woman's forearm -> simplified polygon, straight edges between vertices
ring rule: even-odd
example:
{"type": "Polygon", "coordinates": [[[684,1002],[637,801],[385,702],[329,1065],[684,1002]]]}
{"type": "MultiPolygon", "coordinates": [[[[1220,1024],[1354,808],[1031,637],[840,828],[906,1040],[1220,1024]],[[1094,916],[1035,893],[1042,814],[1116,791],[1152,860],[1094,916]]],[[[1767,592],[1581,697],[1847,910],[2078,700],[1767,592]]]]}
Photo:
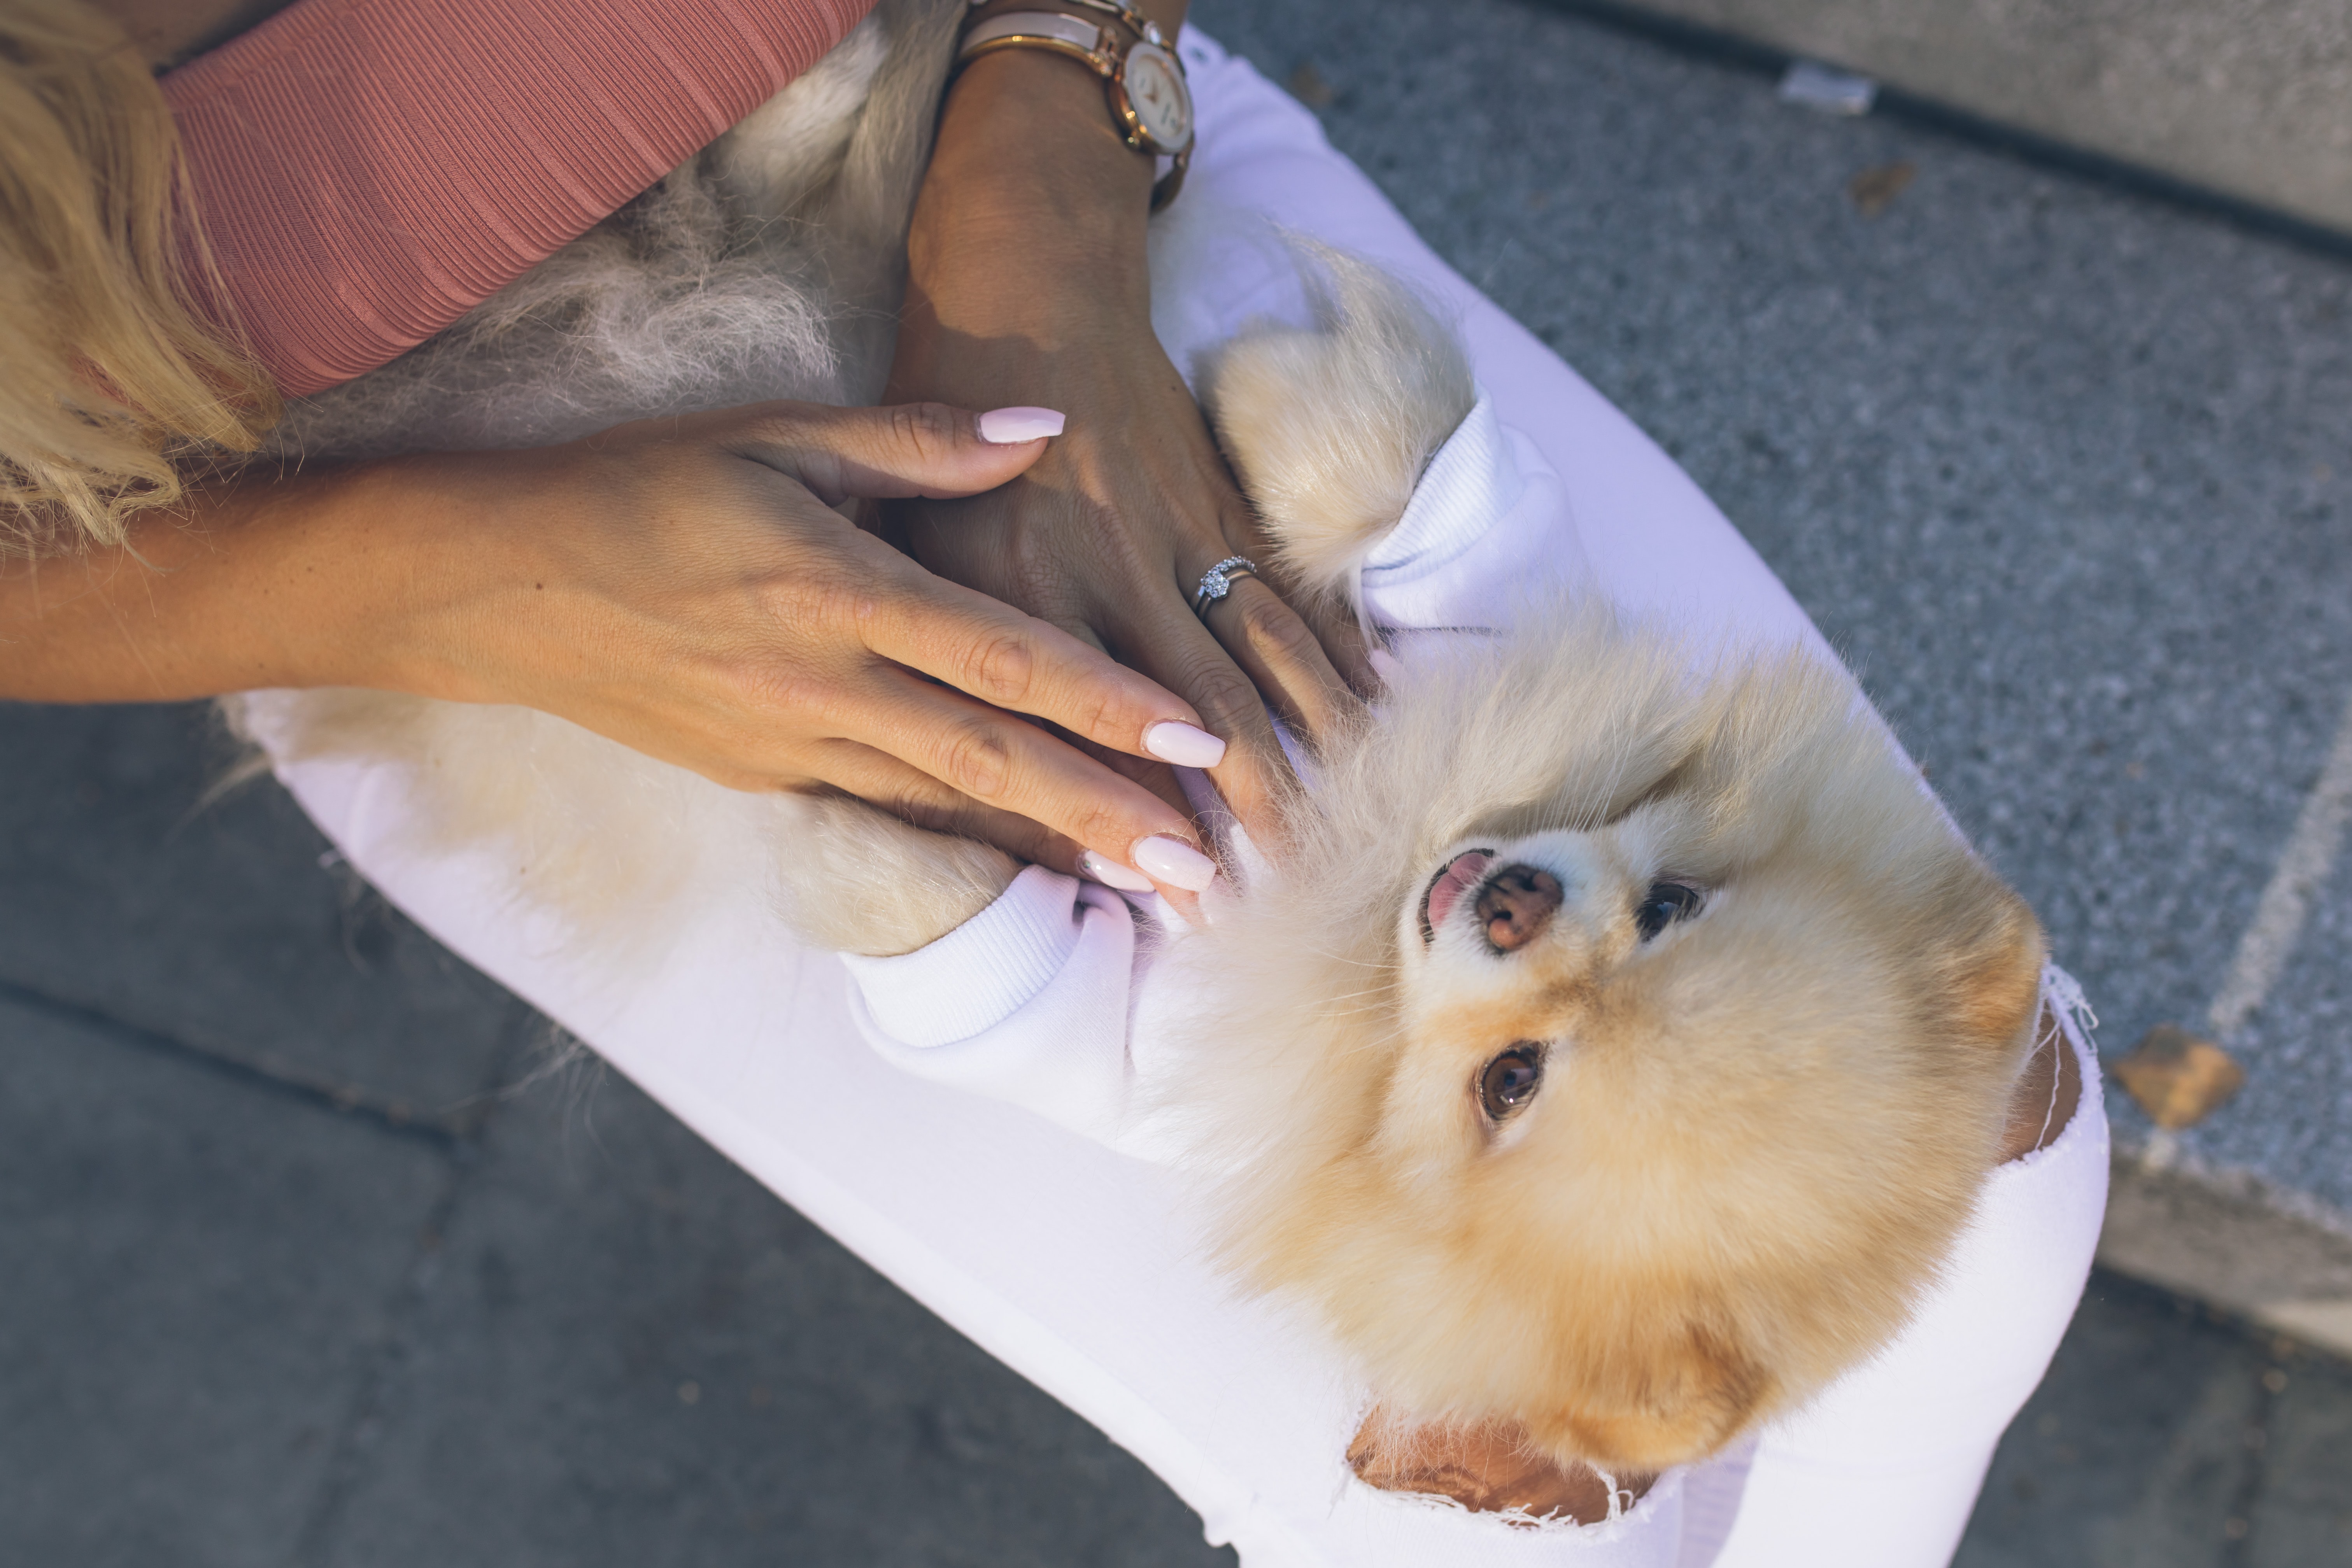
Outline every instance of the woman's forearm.
{"type": "MultiPolygon", "coordinates": [[[[1144,246],[1155,160],[1129,148],[1112,120],[1100,79],[1071,59],[1035,49],[1006,49],[979,58],[960,75],[945,100],[934,156],[915,211],[909,243],[910,311],[934,315],[938,325],[951,331],[976,325],[1003,333],[1008,301],[1026,297],[1033,307],[1022,327],[1037,347],[1061,348],[1066,331],[1099,314],[1069,310],[1072,296],[1091,296],[1094,304],[1149,310],[1144,246]]],[[[1150,0],[1139,8],[1173,38],[1184,17],[1185,0],[1150,0]]]]}
{"type": "Polygon", "coordinates": [[[432,577],[424,540],[434,486],[425,482],[432,458],[283,476],[268,471],[193,494],[184,510],[149,514],[133,529],[130,547],[0,565],[0,699],[63,702],[173,701],[260,687],[397,683],[404,674],[395,625],[432,577]]]}

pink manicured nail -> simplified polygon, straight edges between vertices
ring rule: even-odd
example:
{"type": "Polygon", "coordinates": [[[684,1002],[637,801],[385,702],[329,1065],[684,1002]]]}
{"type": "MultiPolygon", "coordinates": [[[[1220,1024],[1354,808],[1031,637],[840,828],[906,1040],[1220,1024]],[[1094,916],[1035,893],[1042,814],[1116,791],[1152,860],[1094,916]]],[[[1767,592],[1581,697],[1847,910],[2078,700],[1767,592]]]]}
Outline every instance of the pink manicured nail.
{"type": "Polygon", "coordinates": [[[1205,769],[1218,765],[1226,752],[1226,743],[1213,734],[1193,725],[1179,721],[1163,721],[1149,726],[1141,738],[1147,753],[1172,764],[1205,769]]]}
{"type": "Polygon", "coordinates": [[[1129,868],[1091,850],[1081,853],[1078,862],[1081,872],[1092,879],[1116,889],[1141,893],[1153,892],[1155,885],[1150,879],[1129,868]]]}
{"type": "Polygon", "coordinates": [[[1017,444],[1062,435],[1066,420],[1062,413],[1043,407],[1013,406],[987,411],[978,416],[978,431],[982,439],[992,444],[1017,444]]]}
{"type": "Polygon", "coordinates": [[[1132,863],[1157,880],[1196,892],[1206,890],[1217,876],[1216,863],[1179,839],[1165,836],[1153,836],[1139,840],[1131,853],[1132,863]]]}
{"type": "Polygon", "coordinates": [[[1403,667],[1396,658],[1384,650],[1374,647],[1368,652],[1369,662],[1375,672],[1386,685],[1394,687],[1403,672],[1403,667]]]}

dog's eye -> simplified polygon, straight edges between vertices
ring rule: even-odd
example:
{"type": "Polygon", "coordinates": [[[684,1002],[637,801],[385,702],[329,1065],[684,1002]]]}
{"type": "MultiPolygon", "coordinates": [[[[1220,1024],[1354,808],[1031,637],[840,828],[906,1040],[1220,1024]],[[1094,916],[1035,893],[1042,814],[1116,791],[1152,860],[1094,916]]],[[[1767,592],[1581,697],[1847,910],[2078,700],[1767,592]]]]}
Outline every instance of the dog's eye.
{"type": "Polygon", "coordinates": [[[1531,1100],[1539,1087],[1543,1071],[1543,1055],[1539,1047],[1530,1043],[1512,1046],[1486,1065],[1478,1078],[1477,1089],[1482,1109],[1489,1119],[1498,1122],[1517,1112],[1531,1100]]]}
{"type": "Polygon", "coordinates": [[[1697,890],[1678,883],[1662,881],[1653,885],[1634,914],[1641,939],[1645,942],[1654,937],[1673,922],[1696,912],[1701,901],[1697,890]]]}

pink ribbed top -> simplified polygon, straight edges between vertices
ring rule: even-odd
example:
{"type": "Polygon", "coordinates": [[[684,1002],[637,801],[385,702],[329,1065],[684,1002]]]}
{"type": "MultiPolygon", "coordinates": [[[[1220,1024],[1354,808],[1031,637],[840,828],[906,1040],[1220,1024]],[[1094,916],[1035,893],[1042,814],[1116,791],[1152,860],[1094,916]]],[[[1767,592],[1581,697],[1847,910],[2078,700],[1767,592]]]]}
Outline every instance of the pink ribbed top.
{"type": "Polygon", "coordinates": [[[268,21],[165,76],[162,84],[185,140],[205,231],[226,275],[236,318],[286,394],[299,396],[360,375],[422,342],[683,162],[820,58],[869,9],[874,0],[301,0],[268,21]]]}

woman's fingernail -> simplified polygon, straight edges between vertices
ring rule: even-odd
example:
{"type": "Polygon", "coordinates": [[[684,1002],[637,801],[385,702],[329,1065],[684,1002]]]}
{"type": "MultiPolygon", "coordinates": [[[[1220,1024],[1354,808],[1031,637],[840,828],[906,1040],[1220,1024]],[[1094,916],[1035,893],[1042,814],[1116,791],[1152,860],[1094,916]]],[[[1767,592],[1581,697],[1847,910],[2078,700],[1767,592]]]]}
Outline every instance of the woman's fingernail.
{"type": "Polygon", "coordinates": [[[1130,856],[1136,866],[1157,880],[1196,892],[1204,891],[1215,879],[1218,869],[1212,859],[1178,839],[1166,836],[1150,836],[1138,841],[1130,856]]]}
{"type": "Polygon", "coordinates": [[[1066,423],[1065,415],[1055,410],[1033,406],[1013,406],[987,411],[978,416],[978,431],[982,439],[992,444],[1017,444],[1062,435],[1066,423]]]}
{"type": "Polygon", "coordinates": [[[1227,744],[1216,736],[1191,724],[1179,721],[1163,721],[1148,726],[1142,737],[1147,753],[1172,764],[1205,769],[1214,767],[1223,760],[1227,744]]]}
{"type": "Polygon", "coordinates": [[[1400,660],[1384,650],[1375,648],[1369,651],[1369,662],[1375,672],[1386,685],[1394,687],[1403,672],[1403,668],[1400,660]]]}
{"type": "Polygon", "coordinates": [[[1153,892],[1155,885],[1149,877],[1092,850],[1085,850],[1078,858],[1079,868],[1084,875],[1115,889],[1141,893],[1153,892]]]}

